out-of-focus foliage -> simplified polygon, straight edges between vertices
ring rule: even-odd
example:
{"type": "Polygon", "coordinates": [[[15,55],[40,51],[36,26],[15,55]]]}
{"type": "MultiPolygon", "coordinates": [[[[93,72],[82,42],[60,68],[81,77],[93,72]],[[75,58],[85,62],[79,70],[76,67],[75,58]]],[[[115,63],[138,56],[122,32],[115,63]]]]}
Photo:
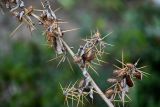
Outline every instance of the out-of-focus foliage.
{"type": "MultiPolygon", "coordinates": [[[[117,62],[113,59],[120,59],[122,50],[124,50],[125,62],[136,62],[137,59],[140,58],[139,67],[146,65],[148,66],[142,70],[149,73],[152,75],[147,77],[143,77],[143,81],[137,81],[135,84],[135,88],[130,91],[130,96],[132,101],[126,104],[127,107],[160,107],[160,98],[159,94],[160,86],[160,81],[159,77],[160,73],[160,14],[160,5],[156,2],[160,0],[58,0],[58,5],[63,8],[58,14],[62,12],[66,14],[62,17],[70,19],[70,23],[74,22],[77,25],[81,27],[79,35],[82,36],[79,38],[85,38],[85,36],[90,34],[90,30],[98,28],[102,33],[103,36],[109,32],[113,32],[111,36],[107,37],[106,41],[114,45],[113,47],[108,46],[106,50],[110,54],[105,56],[103,59],[108,62],[97,68],[99,74],[98,78],[96,74],[92,74],[95,79],[103,91],[110,85],[106,81],[108,77],[111,77],[111,73],[114,68],[111,64],[122,65],[117,62]]],[[[68,62],[62,63],[57,69],[58,60],[53,61],[48,63],[47,61],[55,56],[53,50],[47,47],[48,46],[41,45],[41,42],[26,42],[14,41],[7,39],[9,49],[7,52],[1,51],[0,54],[0,107],[65,107],[64,102],[64,98],[61,90],[59,84],[60,83],[64,86],[71,81],[75,82],[79,78],[80,80],[81,76],[80,71],[77,66],[73,64],[74,72],[70,68],[68,62]]],[[[99,96],[95,95],[94,101],[90,103],[86,103],[83,107],[106,107],[105,103],[102,100],[99,96]]],[[[34,34],[33,39],[37,39],[40,35],[34,34]]],[[[4,48],[3,44],[1,43],[0,48],[4,48]]],[[[75,48],[79,46],[79,44],[75,44],[75,48]]]]}

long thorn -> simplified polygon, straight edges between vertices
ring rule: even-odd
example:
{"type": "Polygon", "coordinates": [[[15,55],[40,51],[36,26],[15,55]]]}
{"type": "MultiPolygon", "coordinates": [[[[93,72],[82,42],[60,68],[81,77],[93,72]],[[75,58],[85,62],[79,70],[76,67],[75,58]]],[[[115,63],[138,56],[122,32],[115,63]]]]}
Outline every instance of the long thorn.
{"type": "Polygon", "coordinates": [[[58,8],[53,11],[54,13],[60,10],[61,8],[62,7],[58,8]]]}
{"type": "Polygon", "coordinates": [[[62,33],[68,32],[80,29],[81,28],[73,28],[75,29],[71,29],[62,31],[62,33]]]}
{"type": "Polygon", "coordinates": [[[109,33],[100,40],[103,40],[104,39],[111,34],[113,33],[111,32],[109,33]]]}
{"type": "Polygon", "coordinates": [[[9,36],[10,37],[12,37],[16,32],[23,24],[23,22],[21,22],[16,28],[14,31],[13,30],[9,36]]]}
{"type": "Polygon", "coordinates": [[[127,65],[117,59],[115,60],[117,61],[123,65],[125,66],[127,65]]]}
{"type": "Polygon", "coordinates": [[[139,70],[147,67],[148,66],[143,66],[136,69],[138,69],[139,70]]]}
{"type": "Polygon", "coordinates": [[[89,64],[89,66],[99,77],[99,75],[95,69],[89,64]]]}
{"type": "Polygon", "coordinates": [[[137,66],[138,63],[140,59],[140,57],[135,63],[134,65],[137,66]]]}
{"type": "Polygon", "coordinates": [[[54,58],[53,58],[46,62],[50,62],[57,59],[61,57],[62,56],[58,56],[54,58]]]}
{"type": "Polygon", "coordinates": [[[68,57],[67,60],[72,71],[74,72],[74,70],[68,57]]]}
{"type": "MultiPolygon", "coordinates": [[[[122,49],[122,58],[121,56],[122,60],[121,58],[122,62],[123,63],[124,63],[124,54],[122,49]]],[[[122,68],[124,68],[124,66],[122,63],[122,68]]]]}
{"type": "Polygon", "coordinates": [[[119,69],[120,71],[121,68],[114,64],[113,66],[119,69]]]}
{"type": "Polygon", "coordinates": [[[63,56],[59,62],[57,66],[58,68],[61,63],[62,62],[63,62],[65,56],[63,56]]]}

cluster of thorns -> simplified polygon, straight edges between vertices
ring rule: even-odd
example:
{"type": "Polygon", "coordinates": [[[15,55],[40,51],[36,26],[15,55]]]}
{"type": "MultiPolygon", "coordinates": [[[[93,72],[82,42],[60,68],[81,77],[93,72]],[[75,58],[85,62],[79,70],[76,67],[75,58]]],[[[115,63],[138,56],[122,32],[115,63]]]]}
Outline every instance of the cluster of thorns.
{"type": "Polygon", "coordinates": [[[73,105],[73,101],[77,101],[77,107],[81,102],[82,106],[84,103],[83,101],[85,100],[89,102],[89,100],[87,100],[87,96],[89,95],[93,102],[93,94],[96,93],[97,93],[93,86],[92,85],[90,81],[91,81],[88,75],[87,69],[91,68],[94,72],[98,74],[95,69],[92,65],[93,64],[100,65],[101,62],[105,62],[101,59],[102,54],[106,53],[104,52],[105,44],[110,45],[102,41],[103,39],[109,35],[109,34],[102,38],[101,37],[100,33],[97,30],[91,37],[90,39],[85,39],[85,44],[79,48],[77,53],[76,54],[74,58],[74,62],[78,64],[83,73],[84,78],[78,83],[76,82],[72,85],[68,84],[70,85],[66,88],[62,88],[62,85],[61,88],[65,96],[65,100],[67,103],[68,106],[68,99],[71,99],[73,105]]]}
{"type": "Polygon", "coordinates": [[[131,100],[129,96],[128,95],[129,89],[134,86],[134,82],[133,80],[134,78],[140,80],[142,80],[143,75],[146,76],[151,75],[145,72],[141,71],[141,69],[147,67],[145,66],[138,68],[136,67],[139,61],[139,60],[134,64],[130,63],[126,63],[126,65],[123,60],[123,52],[122,54],[122,61],[117,60],[118,62],[122,64],[122,68],[115,65],[114,65],[117,69],[113,71],[113,78],[109,78],[107,81],[112,84],[114,84],[109,88],[107,89],[105,93],[106,97],[108,97],[111,101],[118,102],[122,102],[124,107],[124,103],[129,101],[125,100],[126,97],[129,100],[131,100]]]}
{"type": "Polygon", "coordinates": [[[55,13],[58,9],[57,8],[54,12],[51,8],[50,4],[48,0],[43,0],[43,3],[41,0],[42,8],[43,9],[34,9],[33,5],[26,7],[23,1],[21,0],[2,0],[1,3],[1,4],[5,4],[5,7],[8,8],[13,15],[13,16],[17,17],[18,20],[21,24],[11,33],[11,37],[23,24],[25,24],[29,27],[30,31],[36,30],[35,23],[32,19],[33,17],[38,20],[38,24],[43,26],[45,35],[47,41],[49,46],[54,48],[56,50],[57,54],[61,54],[65,52],[65,48],[62,43],[61,40],[62,37],[64,32],[70,31],[71,30],[64,31],[63,32],[59,26],[59,24],[64,23],[66,23],[65,22],[61,20],[56,17],[55,13]]]}
{"type": "Polygon", "coordinates": [[[94,91],[96,94],[96,92],[93,87],[90,83],[88,84],[87,84],[85,79],[82,79],[78,84],[77,86],[77,81],[72,85],[70,84],[65,88],[62,87],[60,83],[60,85],[62,90],[65,97],[65,101],[68,107],[69,105],[68,100],[71,100],[72,104],[73,107],[74,101],[77,103],[77,107],[78,107],[80,103],[83,105],[84,105],[84,100],[90,102],[87,98],[88,95],[93,101],[93,95],[94,91]]]}
{"type": "MultiPolygon", "coordinates": [[[[74,29],[62,31],[59,25],[65,23],[67,23],[66,22],[56,17],[55,13],[58,9],[57,8],[54,12],[51,8],[50,4],[48,0],[45,0],[41,1],[42,7],[42,9],[35,9],[32,5],[27,7],[25,5],[23,1],[24,0],[1,0],[0,3],[1,8],[6,8],[17,18],[20,23],[20,24],[11,34],[11,36],[24,24],[28,26],[31,32],[32,31],[36,29],[35,25],[36,25],[32,18],[34,18],[38,20],[38,25],[42,25],[44,29],[45,37],[50,47],[53,47],[58,55],[64,54],[68,51],[66,46],[63,40],[63,36],[65,32],[71,31],[76,29],[74,29]]],[[[89,96],[93,101],[93,93],[97,93],[91,83],[91,81],[89,77],[88,69],[91,68],[94,72],[98,74],[92,64],[100,65],[101,62],[106,62],[102,60],[101,61],[102,56],[105,52],[104,51],[105,45],[111,45],[104,42],[103,41],[109,34],[101,38],[101,36],[98,30],[92,34],[91,33],[91,38],[87,39],[84,40],[85,42],[86,43],[79,48],[77,53],[73,56],[74,62],[78,64],[81,70],[84,77],[79,83],[75,82],[73,85],[69,84],[70,85],[65,88],[64,88],[60,85],[64,95],[68,106],[69,106],[68,101],[68,99],[72,99],[72,105],[74,101],[77,101],[77,106],[81,103],[83,104],[84,99],[88,101],[86,97],[89,96]]],[[[129,99],[128,95],[129,88],[134,86],[134,83],[132,78],[135,78],[141,80],[143,75],[148,75],[148,74],[139,70],[144,67],[138,68],[136,68],[138,61],[134,64],[130,64],[130,63],[125,64],[123,63],[125,62],[117,60],[122,64],[122,68],[116,66],[117,68],[118,69],[113,72],[114,76],[113,78],[108,79],[108,83],[109,82],[114,84],[105,92],[106,97],[110,99],[112,101],[116,101],[116,98],[119,98],[124,104],[126,96],[129,99]]],[[[65,59],[64,56],[60,62],[65,59]]]]}

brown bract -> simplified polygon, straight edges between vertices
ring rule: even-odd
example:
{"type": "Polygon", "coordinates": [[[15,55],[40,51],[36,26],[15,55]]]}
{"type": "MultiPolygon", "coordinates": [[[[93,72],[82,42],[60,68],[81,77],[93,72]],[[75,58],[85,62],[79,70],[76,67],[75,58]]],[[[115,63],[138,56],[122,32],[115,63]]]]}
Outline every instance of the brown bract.
{"type": "Polygon", "coordinates": [[[101,40],[99,31],[98,31],[96,32],[92,35],[91,34],[91,38],[90,39],[86,39],[85,41],[86,43],[82,46],[80,46],[77,57],[80,57],[82,66],[84,67],[89,65],[91,64],[93,60],[97,59],[98,60],[96,56],[98,56],[98,54],[101,55],[102,53],[101,51],[104,49],[99,50],[98,46],[101,45],[102,40],[101,42],[101,40]]]}
{"type": "Polygon", "coordinates": [[[90,48],[86,48],[84,54],[82,56],[83,62],[85,63],[87,62],[85,61],[90,62],[95,58],[95,51],[94,50],[90,48]]]}
{"type": "Polygon", "coordinates": [[[57,21],[53,19],[49,19],[45,16],[43,17],[41,17],[43,25],[45,29],[45,32],[46,38],[48,42],[48,44],[52,47],[53,46],[57,52],[59,54],[63,53],[64,50],[65,52],[65,49],[60,39],[63,35],[63,34],[59,26],[58,27],[58,22],[57,21]]]}

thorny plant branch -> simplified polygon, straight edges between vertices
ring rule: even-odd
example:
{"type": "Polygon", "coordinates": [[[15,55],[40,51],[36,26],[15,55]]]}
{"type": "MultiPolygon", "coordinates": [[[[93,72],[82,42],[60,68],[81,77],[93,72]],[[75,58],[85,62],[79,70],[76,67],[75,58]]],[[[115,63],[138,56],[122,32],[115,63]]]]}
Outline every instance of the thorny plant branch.
{"type": "MultiPolygon", "coordinates": [[[[114,107],[112,103],[110,101],[104,94],[98,86],[90,75],[86,70],[87,69],[82,69],[80,66],[79,64],[79,66],[82,71],[82,72],[86,72],[85,76],[86,75],[87,75],[92,85],[97,92],[103,100],[107,103],[109,107],[114,107]]],[[[74,60],[78,59],[74,53],[63,39],[61,39],[63,43],[67,50],[70,54],[74,60]]]]}
{"type": "MultiPolygon", "coordinates": [[[[122,61],[116,60],[122,64],[122,68],[115,65],[116,69],[113,73],[114,74],[113,78],[108,78],[108,82],[113,84],[111,87],[106,90],[105,94],[104,94],[95,82],[91,76],[88,71],[89,67],[97,73],[91,65],[92,63],[95,64],[99,65],[100,63],[105,61],[101,60],[100,60],[98,56],[102,57],[101,56],[104,52],[105,45],[110,45],[112,44],[104,43],[102,40],[107,37],[110,33],[102,38],[99,36],[101,36],[97,29],[97,31],[95,34],[91,35],[91,39],[86,39],[83,41],[87,42],[77,50],[79,51],[75,54],[65,41],[63,40],[63,36],[65,32],[71,31],[77,29],[73,29],[62,31],[60,26],[58,25],[61,24],[66,23],[56,17],[55,12],[58,10],[53,11],[48,0],[40,0],[43,8],[42,10],[36,9],[35,10],[32,6],[26,7],[25,6],[23,0],[0,0],[0,9],[4,7],[8,8],[13,15],[14,16],[16,16],[18,20],[21,24],[12,32],[10,36],[14,35],[15,32],[19,29],[22,24],[26,24],[30,29],[32,32],[35,28],[36,30],[35,24],[32,20],[32,16],[33,17],[38,20],[39,24],[43,26],[45,35],[47,41],[49,46],[54,48],[54,49],[58,55],[63,55],[63,56],[58,65],[66,59],[66,55],[67,51],[72,57],[74,62],[78,65],[82,72],[84,78],[80,82],[78,87],[75,87],[75,86],[77,82],[73,85],[69,84],[70,85],[66,88],[62,88],[62,86],[60,85],[66,100],[68,106],[68,102],[67,98],[72,99],[72,105],[74,100],[78,101],[77,102],[77,107],[80,101],[83,105],[83,98],[84,98],[88,101],[85,97],[89,95],[89,96],[93,101],[93,92],[98,93],[99,95],[105,102],[109,107],[114,107],[112,103],[112,102],[119,101],[123,102],[123,106],[124,106],[125,98],[126,96],[129,100],[130,99],[127,94],[130,88],[134,86],[134,82],[133,79],[135,78],[139,80],[142,80],[143,75],[148,76],[149,74],[140,70],[141,69],[145,67],[146,66],[138,68],[136,67],[138,63],[139,59],[135,64],[129,63],[124,63],[123,54],[122,52],[122,61]],[[34,12],[40,12],[40,15],[38,15],[34,12]],[[118,96],[120,100],[116,100],[118,96]],[[93,62],[95,61],[96,59],[98,63],[93,62]],[[89,89],[89,92],[85,91],[89,89]]],[[[68,57],[67,60],[69,60],[68,57]]]]}
{"type": "MultiPolygon", "coordinates": [[[[55,14],[52,10],[48,0],[43,0],[43,3],[41,0],[42,7],[43,5],[43,11],[42,9],[43,14],[40,17],[32,12],[35,10],[32,6],[26,8],[23,1],[21,0],[9,0],[7,1],[3,1],[7,8],[9,8],[11,13],[18,18],[18,19],[21,23],[14,31],[12,34],[12,36],[22,24],[24,22],[34,29],[36,29],[35,28],[32,21],[30,17],[31,16],[35,17],[38,21],[42,23],[42,24],[46,30],[46,33],[48,41],[51,45],[52,46],[54,45],[56,50],[58,54],[62,54],[65,50],[64,47],[69,52],[72,57],[73,57],[74,61],[78,59],[78,58],[71,49],[62,38],[63,33],[68,31],[66,30],[67,31],[61,31],[60,27],[58,25],[59,21],[56,20],[58,20],[55,14]],[[15,4],[15,6],[13,5],[11,4],[15,4]],[[20,11],[19,9],[20,7],[20,11]]],[[[83,74],[87,80],[88,83],[87,84],[91,83],[91,85],[97,92],[108,105],[109,107],[113,107],[113,105],[109,100],[99,88],[90,75],[87,70],[86,67],[81,67],[81,64],[77,62],[77,63],[82,71],[83,73],[83,74]]],[[[88,51],[93,48],[94,44],[91,43],[92,45],[90,49],[88,51]]],[[[81,56],[84,54],[82,51],[81,56]]],[[[91,97],[93,97],[92,94],[91,97]]]]}

